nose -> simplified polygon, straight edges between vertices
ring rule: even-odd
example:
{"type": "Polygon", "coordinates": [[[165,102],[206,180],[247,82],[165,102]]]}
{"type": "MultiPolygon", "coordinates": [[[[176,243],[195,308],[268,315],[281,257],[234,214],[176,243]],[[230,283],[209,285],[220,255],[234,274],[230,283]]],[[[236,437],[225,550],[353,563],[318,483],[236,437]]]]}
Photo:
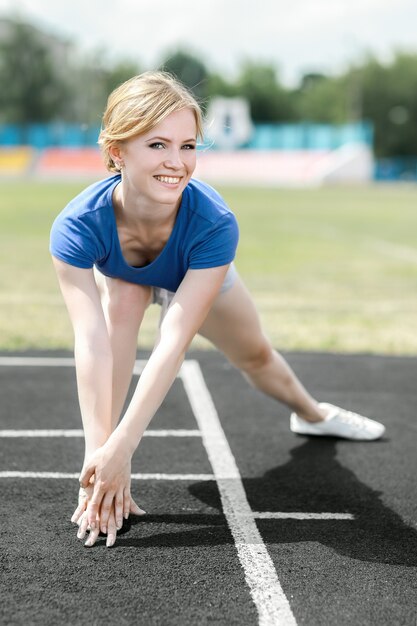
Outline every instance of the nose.
{"type": "Polygon", "coordinates": [[[165,164],[168,168],[175,169],[179,169],[183,167],[183,159],[182,161],[180,150],[179,150],[175,147],[171,147],[168,154],[166,155],[165,164]]]}

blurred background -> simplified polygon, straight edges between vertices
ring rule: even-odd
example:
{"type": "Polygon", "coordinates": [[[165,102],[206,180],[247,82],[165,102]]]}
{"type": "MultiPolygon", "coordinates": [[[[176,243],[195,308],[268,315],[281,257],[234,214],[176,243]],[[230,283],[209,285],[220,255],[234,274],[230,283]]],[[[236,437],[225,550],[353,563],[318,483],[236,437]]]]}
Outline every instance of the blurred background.
{"type": "Polygon", "coordinates": [[[95,147],[102,113],[108,93],[122,81],[147,69],[163,68],[176,74],[194,91],[207,111],[207,144],[212,149],[270,150],[274,163],[265,168],[265,157],[253,169],[247,153],[236,170],[223,159],[209,159],[201,168],[207,178],[257,179],[274,183],[298,183],[335,179],[417,180],[417,38],[413,24],[417,23],[417,4],[406,0],[316,1],[297,0],[290,6],[268,0],[256,5],[245,1],[213,2],[197,11],[194,3],[183,0],[172,7],[171,3],[121,1],[117,4],[95,0],[88,2],[55,3],[47,0],[31,2],[1,0],[0,5],[0,167],[3,174],[35,169],[39,174],[77,167],[82,173],[101,166],[89,148],[95,147]],[[74,154],[73,148],[82,148],[84,152],[74,154]],[[66,154],[55,149],[72,148],[66,154]]]}
{"type": "Polygon", "coordinates": [[[46,0],[0,0],[0,178],[6,191],[1,204],[2,265],[10,270],[2,276],[2,345],[5,349],[70,346],[70,330],[59,321],[61,313],[45,252],[51,220],[86,183],[106,175],[97,146],[101,117],[110,90],[140,71],[163,68],[175,74],[196,94],[206,114],[206,138],[200,149],[196,175],[219,186],[241,222],[242,240],[237,261],[258,302],[264,322],[275,343],[289,348],[408,353],[417,351],[414,327],[417,299],[414,295],[417,261],[415,242],[417,157],[417,3],[407,0],[295,0],[289,5],[280,0],[212,2],[199,6],[188,0],[151,2],[130,0],[59,3],[46,0]],[[31,271],[19,253],[19,241],[32,256],[31,271]]]}

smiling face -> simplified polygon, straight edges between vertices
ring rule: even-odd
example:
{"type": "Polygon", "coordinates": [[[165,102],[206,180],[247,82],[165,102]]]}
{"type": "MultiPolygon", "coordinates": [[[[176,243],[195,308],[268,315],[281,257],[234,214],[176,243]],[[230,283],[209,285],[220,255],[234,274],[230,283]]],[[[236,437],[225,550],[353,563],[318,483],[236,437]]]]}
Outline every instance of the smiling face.
{"type": "Polygon", "coordinates": [[[112,156],[114,160],[123,163],[122,172],[123,191],[126,196],[137,204],[142,202],[147,203],[175,205],[179,202],[182,193],[193,173],[196,165],[196,152],[197,130],[195,115],[191,109],[184,109],[172,113],[148,132],[125,141],[118,147],[112,148],[112,156]]]}

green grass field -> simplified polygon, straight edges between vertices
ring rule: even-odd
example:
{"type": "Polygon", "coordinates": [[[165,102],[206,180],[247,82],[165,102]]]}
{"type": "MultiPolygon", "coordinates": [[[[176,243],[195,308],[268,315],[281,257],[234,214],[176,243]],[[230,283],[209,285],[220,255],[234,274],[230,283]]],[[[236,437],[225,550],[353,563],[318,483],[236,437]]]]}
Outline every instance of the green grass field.
{"type": "MultiPolygon", "coordinates": [[[[257,304],[266,331],[276,347],[285,350],[303,350],[405,354],[417,354],[416,320],[417,316],[417,186],[371,186],[362,188],[284,189],[226,188],[220,190],[238,217],[242,234],[236,263],[257,304]]],[[[0,350],[13,350],[36,348],[72,348],[72,334],[48,253],[49,229],[54,217],[76,193],[86,186],[85,182],[59,182],[3,181],[0,203],[0,255],[2,271],[0,277],[0,350]]],[[[146,316],[139,342],[140,347],[150,347],[154,337],[158,310],[153,305],[146,316]]],[[[194,347],[207,347],[207,342],[197,339],[194,347]]]]}

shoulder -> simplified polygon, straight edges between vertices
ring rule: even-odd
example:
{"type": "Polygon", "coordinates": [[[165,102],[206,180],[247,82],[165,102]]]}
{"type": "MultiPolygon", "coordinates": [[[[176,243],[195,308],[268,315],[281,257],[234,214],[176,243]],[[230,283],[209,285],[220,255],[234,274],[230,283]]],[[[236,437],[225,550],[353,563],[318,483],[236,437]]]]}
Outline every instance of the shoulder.
{"type": "Polygon", "coordinates": [[[225,216],[233,216],[232,212],[223,198],[215,189],[206,183],[197,179],[191,179],[186,189],[187,193],[188,207],[188,211],[199,217],[212,223],[216,222],[221,218],[225,216]]]}
{"type": "Polygon", "coordinates": [[[187,206],[188,230],[187,234],[188,252],[188,268],[193,269],[200,269],[219,266],[230,263],[234,258],[239,237],[239,231],[236,218],[220,194],[209,185],[194,178],[187,187],[187,195],[185,199],[187,206]]]}
{"type": "Polygon", "coordinates": [[[96,260],[105,256],[108,245],[108,239],[111,235],[111,221],[113,217],[111,209],[111,200],[112,190],[120,178],[115,175],[102,181],[92,184],[70,201],[53,222],[50,237],[50,250],[53,255],[68,263],[81,267],[91,267],[96,260]]]}
{"type": "Polygon", "coordinates": [[[74,219],[91,216],[100,209],[107,208],[111,199],[112,190],[120,179],[120,175],[116,175],[92,184],[82,191],[70,201],[57,217],[57,220],[74,219]]]}

